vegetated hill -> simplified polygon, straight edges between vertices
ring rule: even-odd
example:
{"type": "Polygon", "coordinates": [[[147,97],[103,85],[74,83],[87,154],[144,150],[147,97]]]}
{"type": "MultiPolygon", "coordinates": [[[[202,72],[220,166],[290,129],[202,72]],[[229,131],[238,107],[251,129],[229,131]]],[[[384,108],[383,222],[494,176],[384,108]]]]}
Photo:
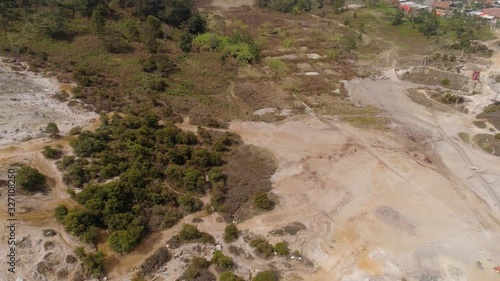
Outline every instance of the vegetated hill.
{"type": "Polygon", "coordinates": [[[0,22],[2,28],[0,47],[3,54],[28,60],[34,68],[55,71],[61,80],[73,80],[79,85],[73,90],[72,96],[94,105],[97,111],[119,111],[135,115],[151,110],[162,118],[178,118],[179,114],[196,116],[193,120],[206,125],[221,126],[232,117],[227,110],[228,102],[222,95],[236,73],[236,67],[240,64],[258,61],[260,51],[251,38],[244,31],[232,29],[225,33],[225,48],[216,52],[198,53],[190,52],[192,39],[207,30],[207,23],[204,16],[197,11],[190,0],[168,1],[101,1],[56,0],[52,1],[1,1],[0,22]]]}

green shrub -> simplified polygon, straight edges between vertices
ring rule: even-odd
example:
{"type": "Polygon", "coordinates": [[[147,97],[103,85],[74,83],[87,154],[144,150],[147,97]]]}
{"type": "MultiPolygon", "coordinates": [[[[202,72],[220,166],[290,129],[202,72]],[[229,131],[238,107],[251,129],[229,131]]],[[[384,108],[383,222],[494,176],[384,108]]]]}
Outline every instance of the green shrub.
{"type": "Polygon", "coordinates": [[[266,240],[261,238],[257,238],[250,241],[250,246],[252,246],[261,257],[267,258],[271,257],[273,254],[273,246],[266,240]]]}
{"type": "Polygon", "coordinates": [[[66,206],[62,205],[58,205],[55,210],[54,213],[54,215],[56,219],[59,223],[62,223],[67,214],[68,214],[68,210],[66,206]]]}
{"type": "Polygon", "coordinates": [[[229,271],[225,271],[220,274],[219,281],[244,281],[244,279],[234,274],[233,272],[229,271]]]}
{"type": "Polygon", "coordinates": [[[228,270],[234,267],[234,263],[232,259],[229,257],[225,255],[220,251],[216,250],[213,255],[211,262],[217,266],[220,270],[228,270]]]}
{"type": "Polygon", "coordinates": [[[29,192],[35,192],[44,191],[46,187],[46,177],[42,174],[36,169],[28,166],[24,166],[17,171],[17,182],[21,187],[23,189],[29,192]]]}
{"type": "Polygon", "coordinates": [[[193,48],[200,51],[218,51],[234,58],[241,63],[254,63],[259,61],[260,57],[260,50],[251,37],[238,32],[237,32],[230,36],[222,36],[211,33],[207,33],[196,36],[193,40],[193,48]]]}
{"type": "Polygon", "coordinates": [[[268,210],[271,208],[271,202],[268,198],[266,193],[263,192],[261,193],[256,194],[253,200],[254,205],[261,209],[268,210]]]}
{"type": "Polygon", "coordinates": [[[56,123],[52,122],[49,122],[45,130],[46,133],[49,133],[52,138],[55,138],[59,136],[59,132],[60,132],[58,127],[56,123]]]}
{"type": "Polygon", "coordinates": [[[264,272],[260,272],[251,280],[254,281],[278,281],[278,279],[275,273],[270,271],[262,271],[264,272]]]}
{"type": "Polygon", "coordinates": [[[224,236],[223,238],[226,243],[230,243],[238,239],[239,233],[239,232],[235,224],[230,224],[225,227],[224,236]]]}
{"type": "Polygon", "coordinates": [[[59,148],[54,148],[50,146],[44,146],[43,149],[42,153],[44,156],[45,157],[49,159],[58,159],[62,157],[63,153],[61,149],[59,148]]]}
{"type": "Polygon", "coordinates": [[[446,78],[442,80],[441,79],[441,84],[444,86],[446,86],[450,84],[450,80],[446,78]]]}
{"type": "Polygon", "coordinates": [[[276,243],[274,247],[273,246],[273,251],[277,253],[279,255],[288,255],[290,251],[289,252],[288,243],[285,241],[280,242],[276,243]]]}

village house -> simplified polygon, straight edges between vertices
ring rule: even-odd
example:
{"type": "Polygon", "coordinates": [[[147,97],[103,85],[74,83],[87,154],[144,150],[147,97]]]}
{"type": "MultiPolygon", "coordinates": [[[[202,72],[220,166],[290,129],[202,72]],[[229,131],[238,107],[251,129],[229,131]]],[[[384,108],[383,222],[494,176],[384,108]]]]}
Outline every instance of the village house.
{"type": "Polygon", "coordinates": [[[440,16],[444,16],[450,12],[455,6],[453,2],[435,1],[434,1],[432,5],[432,9],[435,10],[436,15],[440,16]]]}

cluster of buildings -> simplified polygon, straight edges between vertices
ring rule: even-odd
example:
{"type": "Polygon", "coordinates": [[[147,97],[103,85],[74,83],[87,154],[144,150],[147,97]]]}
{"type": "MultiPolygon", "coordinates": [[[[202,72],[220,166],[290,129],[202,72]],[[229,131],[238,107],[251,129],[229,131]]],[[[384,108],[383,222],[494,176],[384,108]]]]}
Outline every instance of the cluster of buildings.
{"type": "MultiPolygon", "coordinates": [[[[413,13],[417,13],[421,11],[433,11],[439,16],[445,16],[457,8],[457,2],[447,1],[436,1],[428,3],[421,4],[411,1],[403,0],[399,0],[399,8],[403,10],[406,14],[413,13]]],[[[500,19],[500,2],[493,2],[489,4],[493,7],[474,11],[467,13],[471,16],[476,16],[487,20],[496,25],[497,19],[500,19]]]]}

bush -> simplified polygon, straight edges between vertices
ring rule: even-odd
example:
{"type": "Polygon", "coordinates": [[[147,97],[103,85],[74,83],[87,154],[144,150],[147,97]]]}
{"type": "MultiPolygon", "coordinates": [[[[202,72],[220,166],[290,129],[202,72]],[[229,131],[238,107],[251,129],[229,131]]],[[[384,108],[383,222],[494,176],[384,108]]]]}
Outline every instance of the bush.
{"type": "Polygon", "coordinates": [[[443,86],[448,86],[450,84],[450,80],[446,78],[442,80],[441,83],[443,86]]]}
{"type": "Polygon", "coordinates": [[[239,233],[237,228],[235,224],[230,224],[225,227],[224,236],[224,240],[226,243],[230,243],[238,239],[239,233]]]}
{"type": "Polygon", "coordinates": [[[218,51],[234,58],[241,63],[254,63],[260,61],[260,50],[257,45],[250,36],[237,32],[236,32],[231,36],[222,36],[211,33],[207,33],[196,36],[193,40],[193,47],[195,50],[218,51]]]}
{"type": "Polygon", "coordinates": [[[67,207],[63,205],[60,205],[55,208],[54,215],[56,219],[59,223],[62,223],[64,219],[68,213],[68,211],[67,207]]]}
{"type": "Polygon", "coordinates": [[[59,132],[60,132],[58,127],[56,123],[52,122],[49,122],[45,130],[46,133],[49,133],[52,138],[55,138],[59,136],[59,132]]]}
{"type": "Polygon", "coordinates": [[[271,257],[273,254],[273,247],[267,240],[260,238],[255,239],[250,241],[250,246],[252,246],[261,257],[267,258],[271,257]]]}
{"type": "Polygon", "coordinates": [[[287,255],[289,254],[289,250],[288,245],[286,241],[284,241],[276,243],[274,247],[273,246],[273,251],[277,253],[279,255],[287,255]]]}
{"type": "Polygon", "coordinates": [[[234,263],[232,259],[221,252],[216,250],[213,255],[211,262],[217,266],[220,270],[228,270],[234,267],[234,263]]]}
{"type": "Polygon", "coordinates": [[[45,157],[49,159],[57,159],[61,158],[63,154],[62,150],[58,148],[54,148],[50,146],[44,146],[43,149],[42,153],[44,156],[45,157]]]}
{"type": "Polygon", "coordinates": [[[189,265],[179,280],[192,281],[215,281],[216,279],[214,275],[210,272],[208,268],[210,264],[205,258],[199,257],[193,257],[189,265]]]}
{"type": "Polygon", "coordinates": [[[254,281],[278,281],[278,279],[275,273],[270,271],[262,271],[264,272],[260,272],[251,280],[254,281]]]}
{"type": "Polygon", "coordinates": [[[219,281],[244,281],[244,279],[234,274],[233,272],[229,271],[225,271],[220,274],[219,281]]]}
{"type": "Polygon", "coordinates": [[[186,242],[194,242],[198,241],[198,242],[211,244],[215,243],[215,241],[214,237],[207,233],[199,231],[197,227],[193,225],[189,224],[185,224],[181,229],[178,236],[182,240],[186,242]]]}
{"type": "Polygon", "coordinates": [[[261,193],[256,194],[253,200],[254,205],[261,209],[268,210],[271,208],[271,203],[269,199],[268,198],[266,193],[263,192],[261,193]]]}
{"type": "Polygon", "coordinates": [[[46,177],[42,174],[36,169],[28,166],[23,166],[17,173],[17,183],[25,190],[29,192],[40,192],[45,190],[46,186],[46,177]]]}
{"type": "Polygon", "coordinates": [[[96,253],[84,255],[82,259],[84,269],[92,276],[95,277],[100,277],[105,274],[104,265],[104,261],[105,261],[103,252],[100,251],[96,253]]]}

